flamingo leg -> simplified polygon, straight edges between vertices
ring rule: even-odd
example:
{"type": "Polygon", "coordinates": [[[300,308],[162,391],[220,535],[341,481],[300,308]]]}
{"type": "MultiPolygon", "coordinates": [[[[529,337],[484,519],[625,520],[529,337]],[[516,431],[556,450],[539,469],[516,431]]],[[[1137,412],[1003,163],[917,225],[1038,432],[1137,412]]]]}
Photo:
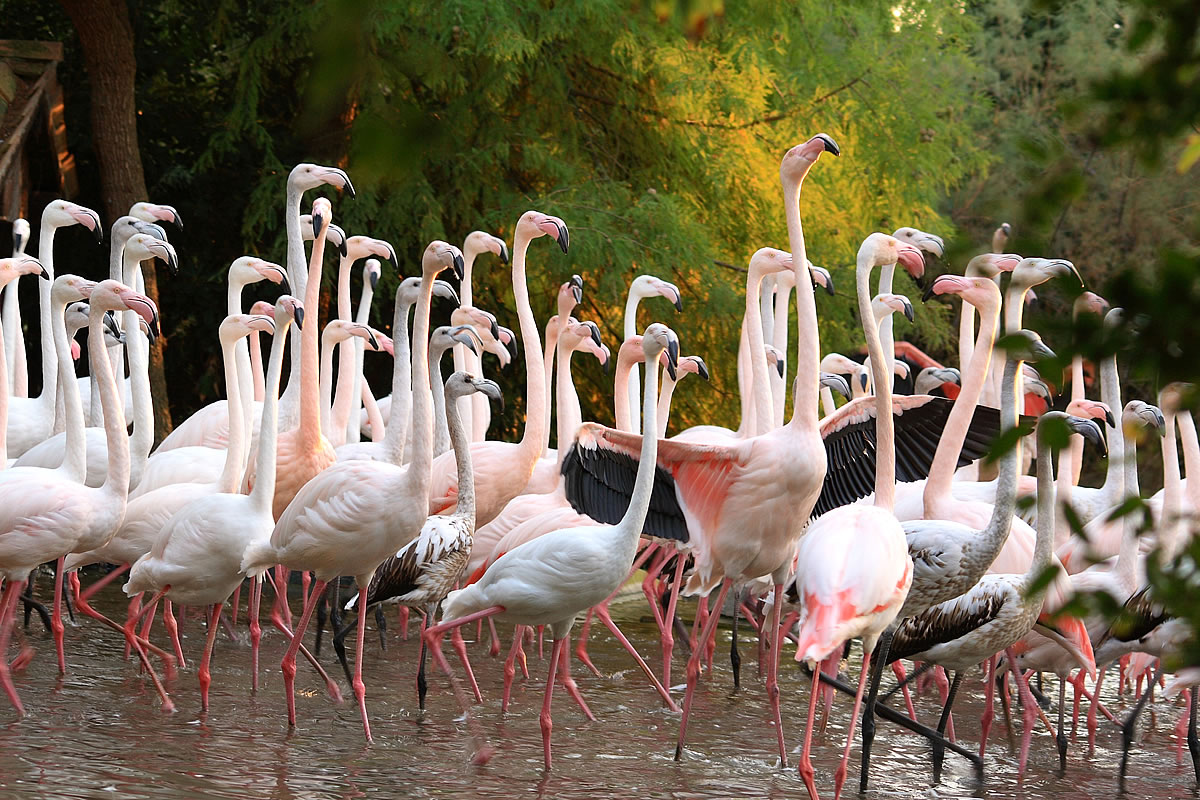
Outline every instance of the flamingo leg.
{"type": "Polygon", "coordinates": [[[660,635],[663,659],[663,685],[671,686],[671,670],[674,639],[672,633],[685,558],[682,552],[676,552],[676,565],[673,575],[667,607],[663,619],[664,623],[662,626],[660,635]]]}
{"type": "Polygon", "coordinates": [[[518,653],[518,657],[522,673],[523,680],[529,680],[530,676],[527,657],[524,649],[525,643],[532,644],[532,629],[522,626],[516,626],[521,628],[520,635],[517,643],[518,653]]]}
{"type": "Polygon", "coordinates": [[[181,642],[179,637],[177,621],[173,612],[171,600],[164,600],[164,623],[172,642],[176,657],[181,668],[186,668],[186,662],[183,654],[181,642]]]}
{"type": "MultiPolygon", "coordinates": [[[[492,756],[494,751],[485,739],[477,721],[470,713],[470,705],[462,688],[441,649],[440,639],[447,630],[503,612],[503,606],[493,606],[460,618],[429,627],[425,630],[423,637],[426,643],[426,647],[442,670],[450,679],[455,698],[467,722],[469,734],[475,746],[475,752],[472,759],[474,764],[485,764],[492,756]]],[[[552,681],[554,674],[553,670],[550,675],[552,681]]]]}
{"type": "MultiPolygon", "coordinates": [[[[135,618],[140,612],[142,595],[140,593],[129,600],[127,611],[127,619],[125,625],[128,626],[131,620],[135,618]]],[[[123,660],[129,660],[132,643],[128,636],[126,638],[123,660]]]]}
{"type": "Polygon", "coordinates": [[[869,779],[870,755],[875,734],[875,712],[879,687],[895,630],[889,627],[881,636],[877,646],[876,658],[872,664],[869,676],[869,690],[862,718],[862,730],[860,782],[859,790],[862,794],[867,791],[869,779]]]}
{"type": "Polygon", "coordinates": [[[1200,783],[1200,740],[1197,736],[1197,709],[1200,705],[1200,701],[1197,697],[1197,693],[1194,688],[1189,697],[1187,741],[1197,783],[1200,783]]]}
{"type": "Polygon", "coordinates": [[[731,640],[730,649],[730,662],[733,675],[733,682],[735,690],[740,688],[740,673],[741,657],[738,648],[738,623],[741,612],[741,592],[739,591],[735,600],[735,605],[732,622],[731,640]]]}
{"type": "Polygon", "coordinates": [[[242,590],[242,586],[240,583],[235,590],[232,600],[231,610],[229,616],[231,623],[235,628],[237,624],[240,604],[242,590]]]}
{"type": "MultiPolygon", "coordinates": [[[[774,604],[772,618],[772,637],[767,676],[766,689],[772,712],[782,768],[787,768],[787,752],[783,731],[780,702],[780,691],[778,687],[778,673],[780,656],[784,635],[780,627],[782,608],[782,601],[774,604]]],[[[713,619],[719,620],[721,609],[724,603],[725,590],[719,595],[713,615],[713,619]]],[[[774,587],[775,598],[783,598],[783,583],[776,583],[774,587]]],[[[713,629],[715,634],[715,625],[711,625],[713,629]]],[[[858,710],[856,705],[855,714],[858,710]]]]}
{"type": "Polygon", "coordinates": [[[863,698],[864,689],[869,671],[871,658],[871,653],[865,650],[853,709],[850,721],[850,727],[840,763],[835,772],[835,791],[834,800],[838,800],[845,780],[850,751],[855,731],[855,723],[857,722],[863,698]]]}
{"type": "MultiPolygon", "coordinates": [[[[355,670],[353,682],[353,691],[358,704],[363,724],[365,736],[368,743],[373,742],[365,700],[365,685],[362,678],[362,664],[366,623],[367,602],[359,602],[358,628],[356,634],[356,647],[355,670]]],[[[369,585],[365,583],[359,583],[360,598],[365,598],[369,585]]]]}
{"type": "Polygon", "coordinates": [[[600,608],[597,613],[613,635],[617,638],[634,659],[660,695],[670,710],[679,713],[680,709],[671,698],[666,688],[659,681],[647,664],[627,638],[611,618],[606,609],[600,608]]]}
{"type": "Polygon", "coordinates": [[[292,634],[292,638],[281,664],[281,669],[284,679],[287,702],[287,710],[289,727],[296,727],[296,715],[294,689],[296,670],[296,657],[302,642],[303,634],[309,623],[326,582],[318,579],[313,593],[306,597],[303,612],[298,625],[292,634]]]}
{"type": "MultiPolygon", "coordinates": [[[[75,604],[81,613],[98,621],[124,635],[126,630],[114,621],[96,611],[84,598],[87,594],[80,595],[79,590],[79,581],[77,573],[71,573],[68,579],[76,596],[75,604]]],[[[163,660],[169,680],[174,675],[174,662],[172,656],[146,641],[138,640],[140,645],[145,647],[149,651],[163,660]]]]}
{"type": "Polygon", "coordinates": [[[1065,771],[1066,767],[1067,751],[1067,739],[1065,731],[1065,714],[1066,682],[1060,676],[1059,685],[1058,728],[1055,737],[1059,755],[1060,765],[1060,770],[1065,771]]]}
{"type": "Polygon", "coordinates": [[[66,671],[65,658],[65,627],[62,619],[63,571],[65,556],[60,556],[57,560],[55,566],[54,595],[51,623],[54,639],[59,675],[65,675],[66,671]]]}
{"type": "Polygon", "coordinates": [[[523,637],[523,626],[517,625],[514,629],[513,641],[507,658],[504,663],[504,681],[502,699],[502,712],[507,712],[516,670],[515,665],[517,654],[520,650],[523,637]]]}
{"type": "Polygon", "coordinates": [[[418,670],[416,680],[419,707],[423,712],[425,708],[425,699],[427,692],[427,683],[425,671],[427,652],[424,636],[429,621],[433,618],[434,610],[431,603],[430,607],[422,616],[419,633],[418,670]]]}
{"type": "Polygon", "coordinates": [[[7,651],[12,627],[14,623],[16,604],[26,581],[10,581],[6,582],[3,592],[0,596],[0,683],[19,717],[23,717],[25,712],[12,680],[7,658],[7,651]]]}
{"type": "MultiPolygon", "coordinates": [[[[1011,669],[1022,704],[1023,724],[1022,740],[1018,764],[1018,775],[1023,775],[1033,732],[1036,725],[1038,710],[1038,705],[1030,689],[1026,678],[1020,669],[1011,669]]],[[[1010,664],[1015,666],[1018,662],[1014,651],[1009,647],[1006,652],[1010,664]]]]}
{"type": "Polygon", "coordinates": [[[545,771],[551,771],[551,734],[553,726],[551,714],[551,704],[558,664],[563,652],[565,639],[554,639],[550,666],[546,683],[545,696],[539,720],[543,738],[544,759],[545,771]]]}
{"type": "Polygon", "coordinates": [[[800,761],[798,767],[798,771],[809,792],[810,800],[819,800],[815,784],[815,773],[811,761],[811,742],[822,671],[814,664],[812,670],[813,675],[803,743],[800,761]]]}
{"type": "Polygon", "coordinates": [[[249,627],[252,652],[252,692],[257,692],[258,688],[259,658],[259,649],[262,635],[259,615],[260,611],[261,594],[262,586],[259,578],[254,576],[251,580],[248,603],[249,627]]]}
{"type": "Polygon", "coordinates": [[[1137,718],[1150,698],[1161,669],[1160,665],[1152,677],[1146,689],[1139,697],[1137,702],[1122,726],[1122,756],[1119,771],[1119,784],[1121,793],[1125,792],[1125,781],[1128,765],[1129,754],[1132,744],[1137,718]]]}
{"type": "Polygon", "coordinates": [[[655,544],[650,544],[645,550],[651,552],[658,550],[651,561],[641,585],[643,593],[646,597],[656,623],[661,633],[665,623],[662,609],[659,603],[654,584],[659,573],[665,565],[667,556],[664,549],[655,544]]]}
{"type": "Polygon", "coordinates": [[[996,680],[996,656],[992,655],[986,663],[985,678],[985,691],[986,705],[981,719],[980,758],[984,756],[990,730],[994,717],[994,700],[996,680]]]}
{"type": "MultiPolygon", "coordinates": [[[[957,671],[948,689],[946,699],[937,729],[939,736],[945,736],[951,716],[951,709],[963,676],[962,671],[957,671]]],[[[933,740],[933,761],[934,783],[940,782],[941,775],[945,752],[943,740],[939,738],[933,740]]]]}
{"type": "Polygon", "coordinates": [[[213,651],[215,647],[215,643],[223,603],[214,604],[208,616],[208,625],[204,651],[198,671],[198,679],[201,691],[202,711],[207,712],[209,707],[209,689],[211,682],[210,664],[213,651]]]}
{"type": "Polygon", "coordinates": [[[498,655],[501,649],[501,643],[495,625],[495,621],[489,618],[488,621],[490,637],[489,651],[489,655],[494,658],[498,655]]]}
{"type": "Polygon", "coordinates": [[[565,643],[563,654],[559,657],[560,665],[560,678],[565,690],[575,701],[589,721],[595,721],[595,717],[586,703],[577,685],[571,676],[569,667],[570,657],[570,642],[569,633],[562,638],[565,643]]]}
{"type": "Polygon", "coordinates": [[[576,648],[576,655],[582,663],[589,668],[596,677],[602,676],[599,671],[592,662],[586,648],[587,640],[592,620],[595,613],[595,607],[588,609],[583,625],[582,625],[576,648]]]}
{"type": "Polygon", "coordinates": [[[465,643],[462,637],[460,627],[455,627],[450,634],[452,646],[458,655],[463,666],[477,703],[482,703],[483,699],[472,669],[470,665],[465,643]]]}
{"type": "MultiPolygon", "coordinates": [[[[676,751],[674,757],[676,761],[681,760],[694,693],[700,677],[700,667],[704,652],[702,647],[697,646],[692,649],[687,665],[687,686],[683,711],[676,751]]],[[[698,642],[702,643],[707,641],[708,637],[715,634],[716,623],[719,619],[719,615],[710,615],[698,642]]],[[[718,606],[723,605],[724,599],[732,583],[731,579],[727,578],[723,581],[718,600],[718,606]]]]}
{"type": "MultiPolygon", "coordinates": [[[[400,605],[399,608],[399,620],[401,628],[403,641],[407,641],[409,637],[410,609],[408,606],[400,605]]],[[[425,629],[423,624],[422,631],[425,629]]]]}

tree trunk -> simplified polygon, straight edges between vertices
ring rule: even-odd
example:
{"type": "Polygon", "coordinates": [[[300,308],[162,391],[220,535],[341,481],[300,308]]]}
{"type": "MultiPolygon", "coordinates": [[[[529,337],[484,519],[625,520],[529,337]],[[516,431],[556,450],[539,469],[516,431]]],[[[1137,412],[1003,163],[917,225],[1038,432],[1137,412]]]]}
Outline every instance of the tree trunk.
{"type": "MultiPolygon", "coordinates": [[[[103,218],[108,225],[125,214],[134,203],[148,199],[142,163],[138,146],[135,89],[136,66],[133,32],[126,0],[58,0],[71,19],[80,41],[90,84],[92,135],[101,178],[103,218]]],[[[166,337],[160,337],[150,348],[149,372],[155,419],[156,444],[172,430],[162,350],[166,337]]],[[[145,291],[157,304],[158,298],[155,261],[144,268],[145,291]]]]}

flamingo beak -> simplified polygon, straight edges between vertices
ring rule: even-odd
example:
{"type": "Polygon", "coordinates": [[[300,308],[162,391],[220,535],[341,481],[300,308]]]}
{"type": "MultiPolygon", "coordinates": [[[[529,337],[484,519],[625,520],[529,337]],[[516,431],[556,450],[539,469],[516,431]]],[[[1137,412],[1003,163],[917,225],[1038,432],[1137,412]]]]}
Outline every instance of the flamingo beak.
{"type": "Polygon", "coordinates": [[[824,151],[830,153],[834,156],[840,156],[840,149],[837,143],[828,134],[820,133],[815,137],[822,141],[824,151]]]}
{"type": "Polygon", "coordinates": [[[703,380],[708,381],[710,380],[710,373],[705,361],[701,358],[697,356],[691,357],[696,365],[697,373],[703,380]]]}

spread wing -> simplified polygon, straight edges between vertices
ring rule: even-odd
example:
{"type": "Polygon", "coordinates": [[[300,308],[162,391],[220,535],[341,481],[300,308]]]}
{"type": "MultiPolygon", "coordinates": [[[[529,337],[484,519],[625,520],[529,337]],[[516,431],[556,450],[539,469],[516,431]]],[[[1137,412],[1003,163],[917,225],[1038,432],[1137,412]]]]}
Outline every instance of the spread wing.
{"type": "Polygon", "coordinates": [[[989,582],[984,581],[965,594],[933,607],[918,615],[904,619],[897,628],[888,656],[889,662],[912,657],[939,645],[953,641],[995,619],[1007,601],[1010,595],[989,582]]]}

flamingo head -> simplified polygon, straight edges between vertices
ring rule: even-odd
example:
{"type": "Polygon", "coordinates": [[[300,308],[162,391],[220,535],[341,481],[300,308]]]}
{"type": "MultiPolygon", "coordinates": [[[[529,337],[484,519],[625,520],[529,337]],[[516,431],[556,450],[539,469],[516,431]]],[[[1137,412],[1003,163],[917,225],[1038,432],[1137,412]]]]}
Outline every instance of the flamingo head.
{"type": "Polygon", "coordinates": [[[381,263],[378,259],[370,258],[365,261],[363,269],[363,275],[364,283],[369,286],[373,293],[376,288],[382,272],[381,263]]]}
{"type": "Polygon", "coordinates": [[[972,277],[981,276],[991,279],[996,277],[1000,272],[1011,272],[1022,259],[1020,255],[1009,253],[983,253],[974,257],[969,261],[965,270],[965,275],[972,277]]]}
{"type": "Polygon", "coordinates": [[[683,311],[682,297],[679,288],[674,284],[651,275],[640,275],[631,283],[629,292],[630,296],[645,299],[650,297],[659,296],[666,298],[674,305],[677,311],[683,311]]]}
{"type": "Polygon", "coordinates": [[[1138,400],[1134,400],[1127,403],[1123,411],[1122,420],[1123,430],[1126,436],[1138,441],[1146,432],[1153,431],[1160,436],[1165,435],[1165,420],[1161,410],[1157,406],[1138,400]]]}
{"type": "Polygon", "coordinates": [[[130,208],[129,215],[145,222],[154,223],[163,221],[173,223],[181,232],[183,229],[182,218],[173,206],[146,202],[137,202],[130,208]]]}
{"type": "Polygon", "coordinates": [[[354,261],[371,256],[388,260],[395,271],[399,272],[398,260],[392,245],[386,241],[366,236],[356,235],[345,240],[345,246],[342,257],[350,261],[354,261]]]}
{"type": "Polygon", "coordinates": [[[465,238],[462,250],[473,257],[485,252],[490,252],[498,256],[503,264],[507,264],[510,260],[509,251],[503,239],[483,231],[474,231],[465,238]]]}
{"type": "MultiPolygon", "coordinates": [[[[486,331],[490,339],[499,341],[500,333],[496,318],[493,314],[473,306],[460,306],[451,313],[451,324],[460,325],[466,324],[474,326],[477,331],[486,331]]],[[[480,339],[486,341],[481,334],[480,339]]]]}
{"type": "Polygon", "coordinates": [[[1103,316],[1110,308],[1109,304],[1104,298],[1093,292],[1085,291],[1078,296],[1075,301],[1073,307],[1073,315],[1077,318],[1080,314],[1087,313],[1091,313],[1103,316]]]}
{"type": "Polygon", "coordinates": [[[681,356],[679,364],[679,371],[681,375],[691,373],[699,375],[704,381],[710,381],[710,372],[705,361],[700,356],[690,355],[688,356],[681,356]]]}
{"type": "Polygon", "coordinates": [[[475,378],[465,371],[456,371],[447,378],[445,384],[445,393],[448,399],[464,396],[478,392],[500,403],[501,410],[503,410],[503,394],[498,384],[493,380],[475,378]]]}
{"type": "Polygon", "coordinates": [[[15,219],[12,226],[13,248],[13,254],[23,253],[30,239],[30,225],[28,221],[22,218],[15,219]]]}
{"type": "Polygon", "coordinates": [[[787,367],[785,354],[770,344],[764,346],[765,355],[768,365],[775,369],[780,378],[785,377],[787,367]]]}
{"type": "Polygon", "coordinates": [[[984,314],[993,313],[1001,307],[1001,290],[990,277],[967,277],[947,274],[938,277],[928,286],[922,296],[923,303],[935,295],[957,295],[984,314]]]}
{"type": "Polygon", "coordinates": [[[273,311],[273,317],[275,321],[277,334],[282,332],[294,321],[298,329],[303,329],[304,311],[302,302],[290,294],[282,294],[277,298],[273,311]]]}
{"type": "Polygon", "coordinates": [[[569,245],[569,233],[564,221],[558,217],[531,210],[522,215],[517,224],[518,235],[522,233],[530,239],[545,235],[549,235],[558,243],[563,253],[567,253],[569,245]]]}
{"type": "Polygon", "coordinates": [[[1057,411],[1048,411],[1039,418],[1037,424],[1037,433],[1039,446],[1061,446],[1064,442],[1062,437],[1057,441],[1053,441],[1055,427],[1061,430],[1061,426],[1065,424],[1068,434],[1076,433],[1081,435],[1099,449],[1102,456],[1107,456],[1107,445],[1101,425],[1092,417],[1080,417],[1057,411]]]}
{"type": "Polygon", "coordinates": [[[147,234],[138,233],[130,237],[125,243],[125,258],[140,262],[152,259],[157,259],[166,263],[170,272],[176,275],[178,271],[178,264],[176,252],[173,246],[162,240],[147,234]]]}
{"type": "Polygon", "coordinates": [[[836,392],[845,398],[850,398],[851,392],[849,382],[840,374],[828,372],[821,372],[819,385],[824,388],[828,388],[832,391],[836,392]]]}
{"type": "Polygon", "coordinates": [[[269,316],[250,314],[234,314],[226,317],[219,326],[219,338],[222,344],[227,346],[255,331],[273,334],[275,328],[273,319],[269,316]]]}
{"type": "MultiPolygon", "coordinates": [[[[326,236],[326,243],[334,245],[337,249],[340,257],[347,257],[347,235],[343,228],[331,222],[327,227],[326,236]]],[[[300,216],[301,234],[302,241],[312,241],[316,238],[314,232],[312,214],[304,214],[300,216]]]]}
{"type": "Polygon", "coordinates": [[[903,295],[887,293],[883,293],[875,296],[872,301],[872,308],[878,323],[888,315],[894,313],[902,313],[911,323],[916,319],[911,301],[903,295]]]}
{"type": "Polygon", "coordinates": [[[793,270],[793,260],[791,254],[785,251],[770,247],[762,247],[751,256],[749,268],[752,272],[764,276],[772,275],[793,270]]]}
{"type": "Polygon", "coordinates": [[[0,287],[24,275],[37,275],[44,279],[49,279],[49,274],[38,259],[24,255],[0,259],[0,287]]]}
{"type": "Polygon", "coordinates": [[[423,256],[422,263],[423,272],[431,276],[435,276],[443,270],[452,269],[456,278],[461,281],[464,273],[464,258],[458,247],[440,240],[435,240],[428,245],[423,256]]]}
{"type": "Polygon", "coordinates": [[[56,228],[74,225],[81,225],[91,231],[99,244],[103,241],[103,228],[101,224],[99,215],[94,210],[65,200],[59,199],[51,202],[45,207],[42,217],[42,224],[56,228]]]}
{"type": "Polygon", "coordinates": [[[823,153],[828,152],[836,156],[840,156],[840,149],[836,142],[828,134],[820,133],[803,143],[795,146],[786,152],[782,160],[780,170],[781,180],[799,184],[823,153]]]}
{"type": "Polygon", "coordinates": [[[665,353],[667,357],[666,371],[672,380],[676,380],[679,357],[679,343],[677,335],[668,327],[660,323],[652,323],[646,329],[642,337],[642,350],[648,364],[658,357],[660,353],[665,353]]]}
{"type": "Polygon", "coordinates": [[[961,385],[961,375],[958,369],[932,366],[923,369],[919,372],[914,385],[914,394],[931,394],[933,390],[943,388],[948,384],[961,385]]]}
{"type": "Polygon", "coordinates": [[[314,234],[314,238],[327,237],[327,230],[332,221],[332,213],[330,201],[327,198],[319,197],[314,200],[312,207],[311,216],[314,234]]]}
{"type": "Polygon", "coordinates": [[[295,166],[289,175],[288,184],[302,192],[316,188],[322,184],[326,184],[345,191],[351,198],[355,197],[355,191],[347,173],[340,169],[308,163],[302,163],[295,166]]]}
{"type": "Polygon", "coordinates": [[[944,256],[944,240],[939,236],[911,227],[903,227],[898,229],[892,234],[894,238],[912,245],[920,250],[940,258],[944,256]]]}
{"type": "Polygon", "coordinates": [[[1104,420],[1109,427],[1115,427],[1115,419],[1108,405],[1102,402],[1085,399],[1077,399],[1069,402],[1065,409],[1066,413],[1073,416],[1104,420]]]}
{"type": "Polygon", "coordinates": [[[92,314],[108,311],[132,311],[145,321],[153,338],[160,333],[157,308],[151,299],[116,280],[105,280],[94,285],[88,297],[92,314]]]}
{"type": "Polygon", "coordinates": [[[835,289],[833,280],[830,272],[825,268],[813,265],[810,261],[808,265],[810,277],[814,286],[819,286],[824,289],[827,294],[831,296],[835,295],[835,289]]]}
{"type": "Polygon", "coordinates": [[[567,281],[560,285],[557,296],[557,306],[559,319],[564,319],[569,316],[571,311],[582,301],[583,293],[583,279],[576,273],[567,281]]]}
{"type": "Polygon", "coordinates": [[[1003,251],[1008,242],[1011,237],[1012,229],[1010,223],[1004,222],[994,231],[992,239],[993,250],[997,252],[1003,251]]]}
{"type": "Polygon", "coordinates": [[[61,303],[65,306],[69,303],[87,299],[96,285],[96,282],[85,279],[77,275],[67,274],[58,276],[52,284],[51,291],[52,300],[57,303],[61,303]]]}
{"type": "Polygon", "coordinates": [[[229,269],[229,281],[232,286],[243,286],[266,280],[282,286],[284,292],[289,291],[285,270],[279,265],[254,256],[246,255],[233,260],[229,269]]]}
{"type": "Polygon", "coordinates": [[[1023,362],[1037,362],[1056,358],[1055,353],[1045,345],[1040,336],[1033,330],[1023,329],[1005,336],[998,344],[1006,353],[1008,357],[1023,362]]]}
{"type": "Polygon", "coordinates": [[[834,352],[828,354],[821,360],[819,369],[823,372],[846,375],[847,374],[854,374],[861,364],[839,353],[834,352]]]}
{"type": "Polygon", "coordinates": [[[1069,277],[1078,282],[1079,287],[1083,287],[1084,283],[1073,263],[1064,259],[1024,258],[1014,269],[1012,275],[1012,283],[1019,288],[1032,288],[1057,277],[1069,277]]]}

